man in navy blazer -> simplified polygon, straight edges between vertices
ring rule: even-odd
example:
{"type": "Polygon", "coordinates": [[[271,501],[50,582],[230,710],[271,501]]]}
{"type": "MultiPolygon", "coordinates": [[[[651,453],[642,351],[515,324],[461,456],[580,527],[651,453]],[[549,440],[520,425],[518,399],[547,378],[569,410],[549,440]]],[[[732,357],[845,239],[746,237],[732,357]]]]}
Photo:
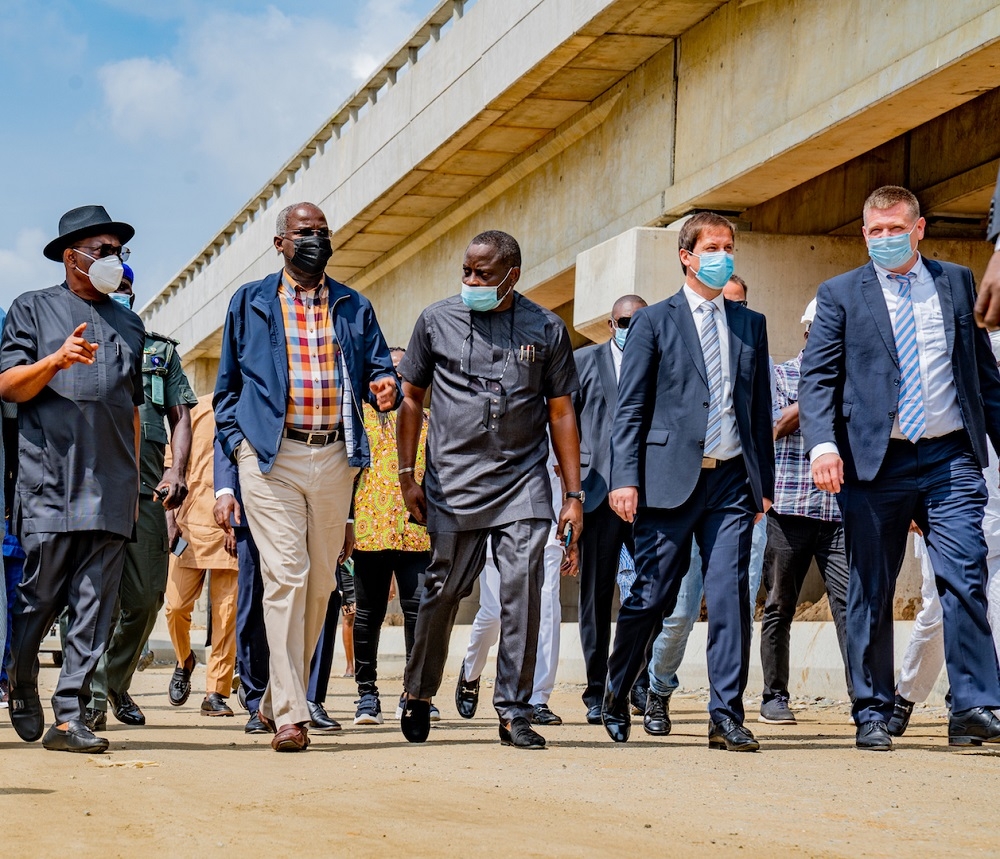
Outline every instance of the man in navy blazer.
{"type": "MultiPolygon", "coordinates": [[[[606,342],[586,347],[574,353],[581,386],[573,397],[580,430],[581,460],[581,482],[585,495],[583,510],[583,529],[580,539],[580,571],[579,630],[586,669],[587,683],[582,695],[589,724],[601,724],[601,707],[607,676],[607,662],[610,645],[612,610],[621,550],[624,544],[631,554],[634,550],[631,525],[620,519],[608,505],[611,464],[611,431],[618,400],[618,381],[624,348],[633,314],[648,304],[638,295],[623,295],[615,301],[608,323],[612,337],[606,342]]],[[[644,671],[634,686],[634,703],[645,709],[648,680],[644,671]]]]}
{"type": "Polygon", "coordinates": [[[892,603],[911,520],[923,531],[936,575],[944,614],[946,662],[953,694],[948,744],[965,746],[1000,741],[1000,722],[990,710],[1000,707],[1000,677],[986,612],[986,545],[981,524],[987,495],[982,470],[987,464],[987,434],[996,448],[1000,441],[1000,378],[986,332],[974,325],[974,280],[968,268],[921,257],[916,248],[926,229],[916,197],[904,187],[886,186],[873,192],[864,205],[864,232],[872,262],[820,285],[816,318],[804,354],[800,386],[800,420],[817,487],[840,494],[850,571],[847,626],[849,667],[855,692],[854,711],[859,749],[892,750],[887,724],[894,704],[892,603]]]}
{"type": "Polygon", "coordinates": [[[371,459],[361,413],[362,397],[381,412],[397,408],[401,396],[398,378],[370,301],[324,274],[333,251],[325,213],[309,202],[283,208],[276,220],[273,246],[282,261],[283,270],[240,287],[231,299],[226,319],[214,400],[218,439],[225,455],[237,464],[245,513],[259,553],[264,595],[264,618],[269,647],[269,679],[257,713],[262,722],[277,729],[271,746],[277,751],[301,751],[309,746],[307,687],[310,655],[314,652],[336,582],[337,563],[351,554],[354,524],[348,520],[356,475],[371,459]]]}
{"type": "Polygon", "coordinates": [[[610,505],[625,521],[634,522],[636,580],[619,613],[602,714],[605,726],[614,741],[625,742],[629,735],[628,692],[644,665],[647,645],[675,604],[681,581],[690,563],[692,538],[697,540],[702,553],[709,626],[707,654],[710,685],[709,747],[752,752],[760,746],[745,726],[742,698],[748,675],[750,637],[748,574],[753,523],[769,509],[774,487],[774,462],[766,323],[762,315],[721,297],[733,270],[734,227],[726,218],[707,212],[690,217],[679,233],[679,258],[686,276],[683,288],[672,297],[634,314],[623,357],[613,434],[610,505]]]}

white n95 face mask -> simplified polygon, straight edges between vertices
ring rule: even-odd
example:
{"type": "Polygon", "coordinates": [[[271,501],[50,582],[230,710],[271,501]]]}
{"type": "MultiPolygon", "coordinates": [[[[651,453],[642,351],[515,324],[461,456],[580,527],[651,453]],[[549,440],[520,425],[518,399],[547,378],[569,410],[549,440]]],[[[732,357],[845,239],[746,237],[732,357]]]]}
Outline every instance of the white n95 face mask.
{"type": "MultiPolygon", "coordinates": [[[[74,251],[90,258],[93,262],[87,274],[94,288],[104,294],[114,293],[120,285],[123,275],[123,265],[121,259],[115,255],[100,258],[96,258],[79,249],[74,249],[74,251]]],[[[81,269],[76,269],[82,273],[81,269]]]]}

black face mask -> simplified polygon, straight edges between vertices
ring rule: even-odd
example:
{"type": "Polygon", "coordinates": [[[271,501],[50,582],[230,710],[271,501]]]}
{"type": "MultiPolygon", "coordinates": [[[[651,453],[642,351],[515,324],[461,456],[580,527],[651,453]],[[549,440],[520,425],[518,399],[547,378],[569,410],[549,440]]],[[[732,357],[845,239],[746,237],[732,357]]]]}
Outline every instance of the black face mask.
{"type": "Polygon", "coordinates": [[[299,238],[293,240],[295,251],[290,262],[301,271],[311,275],[316,275],[323,272],[332,255],[332,246],[329,237],[308,236],[299,238]]]}

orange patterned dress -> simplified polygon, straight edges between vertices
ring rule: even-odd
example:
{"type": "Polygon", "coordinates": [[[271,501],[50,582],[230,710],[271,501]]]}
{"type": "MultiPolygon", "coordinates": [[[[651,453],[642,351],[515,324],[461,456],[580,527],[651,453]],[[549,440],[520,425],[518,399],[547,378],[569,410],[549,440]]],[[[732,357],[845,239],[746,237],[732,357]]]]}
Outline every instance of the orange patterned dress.
{"type": "MultiPolygon", "coordinates": [[[[389,414],[383,426],[376,410],[365,402],[364,407],[364,423],[371,451],[371,465],[361,476],[355,496],[355,549],[362,551],[376,551],[392,549],[406,551],[427,551],[431,548],[426,528],[408,522],[408,514],[399,488],[395,414],[389,414]]],[[[419,484],[424,477],[426,436],[429,411],[425,410],[417,451],[414,477],[419,484]]]]}

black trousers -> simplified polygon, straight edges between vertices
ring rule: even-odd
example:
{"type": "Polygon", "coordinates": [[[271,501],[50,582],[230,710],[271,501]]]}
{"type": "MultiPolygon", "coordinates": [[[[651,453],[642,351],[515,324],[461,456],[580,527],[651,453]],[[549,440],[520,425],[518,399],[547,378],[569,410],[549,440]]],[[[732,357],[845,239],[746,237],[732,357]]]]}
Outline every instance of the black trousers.
{"type": "Polygon", "coordinates": [[[772,510],[767,517],[767,542],[764,559],[763,580],[767,594],[762,622],[761,655],[764,682],[763,701],[768,701],[779,695],[788,697],[790,646],[790,630],[799,594],[813,558],[815,558],[825,585],[844,664],[848,692],[853,701],[853,687],[847,665],[846,606],[849,571],[842,523],[805,517],[780,514],[772,510]]]}
{"type": "Polygon", "coordinates": [[[544,549],[552,524],[550,519],[533,518],[475,530],[431,533],[431,560],[427,569],[418,614],[413,648],[404,674],[404,688],[411,697],[432,698],[439,689],[457,611],[461,600],[469,595],[485,563],[487,538],[491,539],[495,562],[500,574],[501,629],[494,694],[494,706],[502,722],[530,716],[539,623],[541,594],[544,576],[544,549]]]}
{"type": "Polygon", "coordinates": [[[377,693],[377,655],[381,630],[387,610],[392,577],[396,577],[399,598],[404,618],[404,635],[407,661],[412,651],[420,599],[425,573],[430,560],[430,553],[422,551],[380,550],[380,551],[354,551],[354,577],[356,596],[356,613],[354,631],[355,657],[355,673],[359,694],[377,693]]]}
{"type": "Polygon", "coordinates": [[[81,719],[90,698],[91,680],[107,644],[125,557],[126,537],[103,531],[80,531],[63,533],[25,534],[21,539],[26,555],[24,573],[13,614],[11,653],[8,669],[12,698],[27,697],[37,693],[39,647],[52,624],[64,607],[68,608],[67,636],[63,644],[63,663],[52,702],[56,724],[81,719]]]}
{"type": "Polygon", "coordinates": [[[611,616],[621,549],[624,544],[634,556],[634,545],[631,524],[623,521],[605,501],[594,511],[584,514],[583,529],[580,539],[579,602],[579,631],[586,669],[587,683],[582,698],[587,707],[600,706],[603,698],[608,668],[608,657],[611,640],[611,616]]]}

